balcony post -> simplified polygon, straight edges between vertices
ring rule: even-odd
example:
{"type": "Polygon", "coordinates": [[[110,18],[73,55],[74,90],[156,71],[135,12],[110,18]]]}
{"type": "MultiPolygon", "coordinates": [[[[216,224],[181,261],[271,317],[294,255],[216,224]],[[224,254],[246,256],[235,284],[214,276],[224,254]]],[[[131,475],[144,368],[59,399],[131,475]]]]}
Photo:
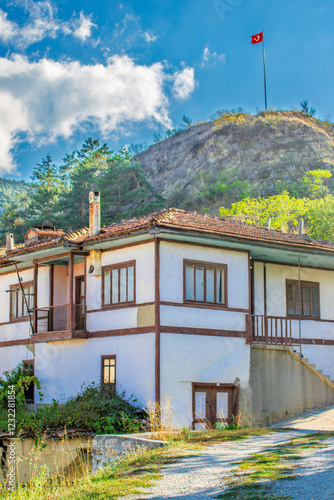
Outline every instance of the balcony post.
{"type": "Polygon", "coordinates": [[[68,313],[68,330],[74,330],[74,318],[73,291],[74,263],[74,257],[72,253],[70,253],[69,258],[69,292],[68,313]]]}
{"type": "Polygon", "coordinates": [[[246,315],[246,342],[247,344],[251,344],[253,341],[253,316],[251,315],[246,315]]]}

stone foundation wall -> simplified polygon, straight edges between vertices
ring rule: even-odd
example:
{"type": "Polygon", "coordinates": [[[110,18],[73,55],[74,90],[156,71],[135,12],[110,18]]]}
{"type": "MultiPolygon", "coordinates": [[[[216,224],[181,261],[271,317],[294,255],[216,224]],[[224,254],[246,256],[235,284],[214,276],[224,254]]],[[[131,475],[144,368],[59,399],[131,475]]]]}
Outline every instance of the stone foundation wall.
{"type": "Polygon", "coordinates": [[[95,472],[100,468],[110,464],[113,461],[129,452],[137,450],[141,448],[146,449],[151,449],[161,447],[167,443],[163,441],[148,439],[139,437],[136,435],[96,435],[93,440],[93,443],[91,451],[92,455],[92,471],[95,472]]]}

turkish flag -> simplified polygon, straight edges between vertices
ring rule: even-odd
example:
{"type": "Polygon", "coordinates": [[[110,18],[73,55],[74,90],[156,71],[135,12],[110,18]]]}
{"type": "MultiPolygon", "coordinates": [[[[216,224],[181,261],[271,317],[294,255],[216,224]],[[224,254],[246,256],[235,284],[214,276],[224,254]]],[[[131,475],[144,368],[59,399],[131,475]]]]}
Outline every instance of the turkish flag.
{"type": "Polygon", "coordinates": [[[255,44],[262,42],[263,40],[263,32],[261,32],[257,34],[252,36],[251,39],[252,37],[252,42],[250,43],[255,44]]]}

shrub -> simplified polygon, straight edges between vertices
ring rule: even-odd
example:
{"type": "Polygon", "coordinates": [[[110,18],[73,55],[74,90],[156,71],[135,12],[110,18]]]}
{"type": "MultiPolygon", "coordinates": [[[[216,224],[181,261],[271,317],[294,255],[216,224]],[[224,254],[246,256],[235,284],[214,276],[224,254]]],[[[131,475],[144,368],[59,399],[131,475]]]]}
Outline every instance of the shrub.
{"type": "Polygon", "coordinates": [[[97,433],[128,433],[141,431],[143,425],[144,411],[135,405],[136,401],[132,397],[127,399],[124,392],[117,394],[113,387],[91,384],[83,387],[80,392],[63,403],[56,400],[50,405],[38,407],[35,411],[25,405],[24,394],[25,388],[33,381],[40,390],[40,384],[37,378],[23,373],[23,367],[20,365],[11,372],[5,372],[3,377],[0,381],[0,430],[8,431],[7,399],[8,387],[14,384],[16,396],[16,434],[25,433],[37,436],[48,430],[56,429],[73,428],[93,431],[97,433]]]}

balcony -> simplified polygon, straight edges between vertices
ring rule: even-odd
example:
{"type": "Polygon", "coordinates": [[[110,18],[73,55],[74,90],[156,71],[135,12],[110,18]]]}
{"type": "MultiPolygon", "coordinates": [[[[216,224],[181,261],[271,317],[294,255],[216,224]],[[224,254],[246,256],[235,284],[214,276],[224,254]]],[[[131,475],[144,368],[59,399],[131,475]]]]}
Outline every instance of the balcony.
{"type": "Polygon", "coordinates": [[[300,343],[298,329],[292,327],[292,322],[290,318],[274,316],[257,315],[253,314],[246,317],[246,321],[247,343],[253,344],[286,345],[294,345],[300,343]]]}
{"type": "Polygon", "coordinates": [[[40,341],[55,340],[64,340],[72,338],[87,338],[86,325],[86,306],[82,304],[64,304],[52,306],[43,307],[35,309],[35,333],[40,341]]]}

